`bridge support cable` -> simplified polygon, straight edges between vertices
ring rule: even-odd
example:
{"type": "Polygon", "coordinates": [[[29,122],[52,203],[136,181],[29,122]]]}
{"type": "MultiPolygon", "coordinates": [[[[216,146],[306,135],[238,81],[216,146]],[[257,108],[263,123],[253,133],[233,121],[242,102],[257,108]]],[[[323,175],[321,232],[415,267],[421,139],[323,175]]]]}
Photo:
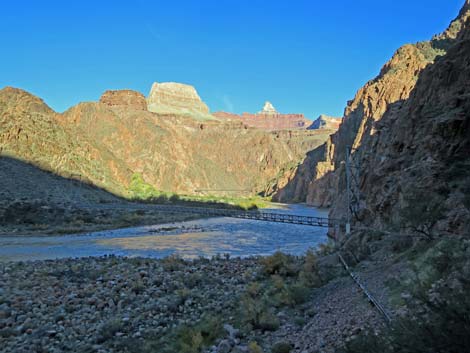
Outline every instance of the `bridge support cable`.
{"type": "Polygon", "coordinates": [[[353,273],[340,253],[338,255],[341,262],[348,273],[353,280],[365,295],[370,303],[377,309],[382,316],[388,325],[392,322],[392,319],[385,309],[375,298],[369,291],[359,280],[357,276],[353,273]]]}
{"type": "Polygon", "coordinates": [[[172,206],[161,205],[153,205],[153,209],[160,212],[177,213],[187,213],[218,217],[226,217],[262,221],[294,224],[318,227],[323,227],[327,228],[334,227],[338,222],[337,220],[333,220],[325,217],[317,217],[296,215],[281,213],[257,211],[245,211],[230,209],[222,209],[198,207],[172,206]]]}

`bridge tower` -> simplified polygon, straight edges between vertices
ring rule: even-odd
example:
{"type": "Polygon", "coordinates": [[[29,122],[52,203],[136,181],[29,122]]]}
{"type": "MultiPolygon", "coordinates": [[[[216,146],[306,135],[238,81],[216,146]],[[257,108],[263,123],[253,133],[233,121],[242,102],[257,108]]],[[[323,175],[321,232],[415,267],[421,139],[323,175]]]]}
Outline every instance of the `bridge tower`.
{"type": "Polygon", "coordinates": [[[346,235],[350,235],[351,231],[351,223],[353,219],[357,219],[357,216],[359,209],[361,197],[360,188],[360,164],[359,157],[352,151],[357,151],[357,150],[347,146],[346,151],[345,161],[346,171],[346,178],[347,206],[346,204],[347,212],[346,231],[346,235]]]}

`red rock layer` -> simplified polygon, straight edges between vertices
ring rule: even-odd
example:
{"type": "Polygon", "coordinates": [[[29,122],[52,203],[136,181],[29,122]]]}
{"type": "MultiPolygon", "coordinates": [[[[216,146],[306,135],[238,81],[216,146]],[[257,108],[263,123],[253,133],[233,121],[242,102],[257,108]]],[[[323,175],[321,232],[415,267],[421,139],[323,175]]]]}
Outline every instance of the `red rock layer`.
{"type": "Polygon", "coordinates": [[[301,129],[306,129],[313,123],[302,114],[259,114],[244,113],[241,115],[223,112],[215,112],[213,115],[220,119],[231,120],[238,120],[251,127],[257,128],[270,131],[278,130],[301,129]]]}
{"type": "Polygon", "coordinates": [[[147,110],[147,105],[146,101],[145,96],[138,92],[130,90],[108,90],[102,95],[100,99],[100,103],[110,106],[129,106],[137,110],[147,110]]]}

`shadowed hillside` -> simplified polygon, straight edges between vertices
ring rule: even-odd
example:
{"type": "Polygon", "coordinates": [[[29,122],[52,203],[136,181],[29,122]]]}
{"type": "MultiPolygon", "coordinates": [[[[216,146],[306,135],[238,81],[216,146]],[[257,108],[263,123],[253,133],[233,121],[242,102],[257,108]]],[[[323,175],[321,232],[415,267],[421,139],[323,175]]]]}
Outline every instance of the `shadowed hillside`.
{"type": "Polygon", "coordinates": [[[19,234],[49,234],[72,233],[149,224],[163,223],[198,218],[198,215],[171,214],[156,211],[149,205],[131,203],[104,190],[77,179],[67,179],[18,160],[6,157],[0,157],[0,234],[14,235],[19,234]]]}
{"type": "Polygon", "coordinates": [[[305,201],[316,206],[333,206],[330,214],[335,218],[345,218],[347,211],[347,196],[345,162],[347,147],[352,150],[351,163],[358,166],[358,178],[353,191],[358,195],[352,211],[356,222],[377,227],[413,228],[412,209],[424,217],[432,212],[429,208],[439,205],[442,210],[434,215],[439,218],[433,224],[443,231],[461,233],[466,231],[469,217],[467,194],[469,189],[465,171],[469,168],[469,152],[468,61],[468,19],[470,15],[470,7],[468,0],[459,15],[444,33],[434,37],[431,41],[402,46],[382,69],[379,75],[358,91],[354,99],[347,104],[342,124],[337,133],[333,134],[324,145],[312,151],[284,188],[278,191],[274,198],[283,201],[305,201]]]}

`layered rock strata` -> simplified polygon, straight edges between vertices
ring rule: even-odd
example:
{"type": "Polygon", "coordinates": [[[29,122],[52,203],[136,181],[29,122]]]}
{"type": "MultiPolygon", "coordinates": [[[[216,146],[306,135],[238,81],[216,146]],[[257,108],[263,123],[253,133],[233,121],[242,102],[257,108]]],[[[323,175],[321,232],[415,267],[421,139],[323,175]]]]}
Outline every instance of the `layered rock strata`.
{"type": "Polygon", "coordinates": [[[138,92],[130,90],[107,90],[101,97],[99,102],[108,106],[127,106],[137,110],[147,110],[147,104],[146,99],[144,95],[138,92]]]}
{"type": "Polygon", "coordinates": [[[209,107],[202,101],[194,87],[189,85],[178,83],[169,82],[163,83],[154,82],[147,99],[148,110],[160,114],[171,114],[188,115],[199,118],[206,119],[211,119],[212,117],[209,113],[209,107]]]}

